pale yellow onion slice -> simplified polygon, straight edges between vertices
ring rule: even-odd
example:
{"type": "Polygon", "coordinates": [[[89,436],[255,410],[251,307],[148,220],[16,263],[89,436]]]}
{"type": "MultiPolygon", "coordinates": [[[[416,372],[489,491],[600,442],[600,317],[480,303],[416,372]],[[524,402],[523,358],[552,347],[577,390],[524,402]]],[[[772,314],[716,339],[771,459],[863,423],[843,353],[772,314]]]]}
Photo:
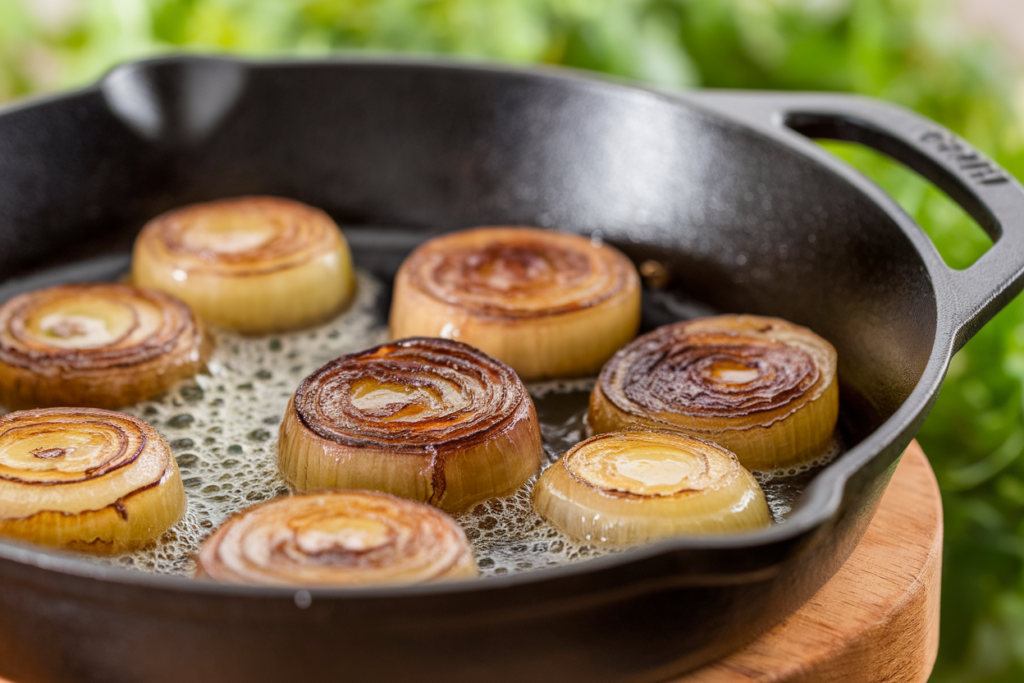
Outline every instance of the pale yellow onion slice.
{"type": "Polygon", "coordinates": [[[575,446],[540,476],[533,493],[534,508],[548,521],[574,539],[595,544],[626,545],[682,534],[730,533],[764,527],[771,521],[764,494],[754,477],[742,467],[734,454],[714,444],[674,432],[648,432],[633,430],[595,436],[575,446]]]}
{"type": "Polygon", "coordinates": [[[493,227],[473,229],[441,236],[422,245],[403,263],[396,277],[390,321],[391,337],[438,336],[464,341],[510,365],[524,380],[594,374],[613,353],[636,335],[640,318],[640,284],[636,268],[622,253],[607,244],[577,235],[523,227],[493,227]]]}
{"type": "Polygon", "coordinates": [[[211,348],[200,323],[184,303],[163,293],[124,285],[99,283],[57,286],[17,296],[0,306],[0,404],[12,409],[66,405],[112,408],[146,399],[163,392],[201,370],[211,348]]]}
{"type": "Polygon", "coordinates": [[[540,469],[542,454],[541,436],[535,408],[522,382],[509,367],[464,343],[440,339],[407,339],[347,355],[325,365],[301,382],[287,409],[280,429],[279,464],[284,477],[300,491],[326,488],[379,490],[430,503],[449,511],[461,510],[486,499],[512,493],[540,469]]]}
{"type": "Polygon", "coordinates": [[[362,491],[340,491],[309,494],[276,499],[250,508],[228,520],[203,545],[198,554],[198,575],[216,581],[239,584],[317,586],[353,586],[379,584],[408,584],[476,577],[478,573],[466,536],[456,522],[438,509],[424,504],[381,493],[362,491]]]}
{"type": "Polygon", "coordinates": [[[188,206],[159,216],[148,223],[137,238],[134,248],[132,278],[135,284],[168,292],[187,302],[203,320],[244,333],[259,333],[295,329],[325,320],[346,306],[355,288],[349,248],[335,222],[322,211],[291,200],[272,197],[244,197],[188,206]]]}
{"type": "Polygon", "coordinates": [[[754,470],[771,470],[809,462],[822,455],[831,440],[838,417],[838,386],[836,380],[836,353],[831,344],[809,330],[777,318],[743,315],[722,315],[664,326],[640,337],[616,354],[603,368],[591,396],[588,423],[593,433],[612,432],[636,425],[655,428],[672,428],[719,444],[736,454],[745,467],[754,470]]]}
{"type": "Polygon", "coordinates": [[[16,412],[0,417],[0,534],[51,546],[61,546],[92,553],[114,553],[141,546],[161,535],[181,517],[187,505],[179,470],[167,445],[150,425],[132,416],[110,411],[85,408],[50,408],[16,412]]]}

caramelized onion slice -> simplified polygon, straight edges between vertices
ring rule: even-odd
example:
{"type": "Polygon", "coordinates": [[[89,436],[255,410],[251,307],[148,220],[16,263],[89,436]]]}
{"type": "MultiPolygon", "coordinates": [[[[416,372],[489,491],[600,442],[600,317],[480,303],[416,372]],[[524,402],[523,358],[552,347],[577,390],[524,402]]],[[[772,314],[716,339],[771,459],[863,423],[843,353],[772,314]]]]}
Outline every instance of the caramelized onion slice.
{"type": "Polygon", "coordinates": [[[249,508],[226,522],[203,545],[198,554],[198,575],[222,582],[242,584],[316,586],[353,586],[371,584],[407,584],[475,577],[478,572],[466,536],[453,519],[431,506],[381,493],[362,491],[320,492],[277,499],[249,508]]]}
{"type": "Polygon", "coordinates": [[[0,417],[0,534],[38,543],[97,553],[114,553],[140,546],[158,537],[183,515],[187,503],[179,471],[168,447],[154,429],[141,420],[125,414],[89,408],[50,408],[16,412],[0,417]]]}
{"type": "Polygon", "coordinates": [[[133,403],[164,392],[180,380],[193,375],[202,368],[210,349],[200,323],[184,303],[160,292],[123,285],[98,283],[57,286],[17,296],[0,307],[0,405],[15,409],[33,407],[72,405],[110,408],[133,403]]]}
{"type": "Polygon", "coordinates": [[[667,325],[643,335],[616,354],[603,369],[591,396],[588,423],[595,434],[616,431],[633,425],[676,429],[714,442],[736,453],[743,465],[753,470],[771,470],[811,461],[822,455],[831,440],[838,417],[838,388],[836,380],[836,353],[831,344],[809,330],[777,318],[743,315],[724,315],[667,325]]]}
{"type": "Polygon", "coordinates": [[[594,374],[614,352],[635,336],[640,320],[640,284],[636,268],[623,254],[611,246],[577,235],[523,227],[476,228],[439,237],[422,245],[403,263],[396,278],[390,325],[392,337],[439,336],[467,342],[508,364],[525,380],[594,374]]]}
{"type": "Polygon", "coordinates": [[[303,327],[330,318],[348,303],[355,288],[349,248],[336,224],[324,212],[292,200],[270,197],[244,197],[188,206],[159,216],[148,223],[137,238],[134,249],[132,277],[135,284],[168,292],[189,303],[204,320],[244,333],[262,333],[303,327]]]}
{"type": "Polygon", "coordinates": [[[734,454],[714,444],[674,432],[650,432],[633,430],[595,436],[574,446],[539,478],[533,494],[534,508],[546,519],[574,539],[598,544],[625,545],[681,534],[738,532],[767,526],[770,518],[765,496],[755,478],[742,467],[734,454]]]}
{"type": "Polygon", "coordinates": [[[521,380],[507,366],[468,345],[450,340],[411,338],[341,357],[323,366],[301,383],[286,411],[280,430],[279,463],[284,477],[301,491],[325,488],[380,490],[429,503],[451,511],[461,510],[485,499],[511,493],[540,469],[542,453],[541,438],[536,410],[521,380]]]}

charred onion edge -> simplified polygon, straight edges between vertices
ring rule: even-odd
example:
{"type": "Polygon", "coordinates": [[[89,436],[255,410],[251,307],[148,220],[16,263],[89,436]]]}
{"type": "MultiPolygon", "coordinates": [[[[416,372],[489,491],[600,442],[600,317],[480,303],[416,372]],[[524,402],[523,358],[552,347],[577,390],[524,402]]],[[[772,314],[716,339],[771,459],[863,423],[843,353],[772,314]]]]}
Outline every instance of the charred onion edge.
{"type": "MultiPolygon", "coordinates": [[[[753,336],[753,333],[767,333],[785,326],[791,331],[802,330],[812,335],[810,331],[779,320],[752,316],[718,316],[663,326],[640,337],[616,354],[602,370],[598,383],[604,395],[622,411],[651,417],[655,412],[675,412],[688,415],[724,418],[743,417],[779,409],[805,398],[812,399],[824,390],[820,381],[823,372],[810,353],[785,341],[753,336]],[[708,356],[719,355],[741,362],[759,360],[750,349],[763,350],[772,356],[782,356],[782,371],[797,370],[800,376],[797,380],[753,407],[732,409],[727,406],[716,408],[712,401],[723,403],[730,397],[725,394],[714,395],[707,389],[716,387],[710,382],[698,387],[696,378],[673,373],[672,384],[695,389],[693,402],[687,405],[673,404],[670,411],[660,411],[643,402],[658,398],[650,391],[641,394],[639,383],[629,381],[629,375],[638,363],[649,358],[661,357],[692,349],[699,354],[688,370],[708,356]],[[751,332],[702,330],[690,333],[689,329],[710,323],[717,319],[747,320],[760,323],[751,332]],[[617,375],[624,383],[621,388],[611,383],[617,375]]],[[[772,422],[782,419],[801,407],[802,402],[787,413],[773,417],[772,422]]],[[[815,335],[816,341],[823,342],[834,353],[829,344],[815,335]]]]}
{"type": "MultiPolygon", "coordinates": [[[[619,351],[602,369],[595,388],[600,390],[604,398],[624,413],[670,425],[674,424],[657,418],[656,413],[674,413],[687,416],[727,419],[755,416],[760,413],[777,412],[769,421],[729,427],[735,429],[768,426],[787,417],[826,391],[829,385],[821,381],[826,374],[833,382],[835,378],[835,350],[829,343],[809,330],[776,318],[745,315],[723,315],[666,325],[641,336],[619,351]],[[770,395],[771,402],[745,409],[729,410],[725,408],[703,407],[700,402],[708,403],[719,398],[706,391],[696,392],[697,398],[692,405],[673,404],[670,410],[659,410],[643,402],[657,399],[653,392],[640,393],[640,383],[628,381],[628,375],[639,362],[648,359],[662,360],[674,351],[694,350],[716,352],[744,360],[743,351],[753,347],[762,347],[772,353],[786,355],[787,370],[797,367],[803,374],[796,386],[786,387],[781,401],[773,402],[778,394],[770,395]],[[815,347],[829,367],[821,367],[811,353],[790,341],[755,336],[773,331],[802,336],[802,344],[815,347]],[[753,325],[749,331],[701,329],[713,325],[718,321],[753,325]],[[623,379],[621,388],[612,383],[617,378],[623,379]],[[787,412],[782,409],[795,403],[787,412]]],[[[671,380],[675,387],[683,386],[677,372],[671,380]]],[[[696,384],[691,380],[685,386],[696,384]]]]}
{"type": "MultiPolygon", "coordinates": [[[[521,380],[507,365],[462,342],[435,338],[413,337],[383,344],[373,348],[343,356],[324,365],[301,382],[295,393],[295,410],[302,424],[322,438],[341,444],[355,447],[372,446],[383,448],[399,453],[421,453],[428,447],[441,453],[480,443],[503,431],[517,419],[517,414],[522,403],[529,400],[529,395],[521,380]],[[441,421],[435,420],[442,429],[427,431],[421,438],[397,441],[384,437],[377,438],[367,435],[345,433],[331,429],[326,421],[313,413],[310,406],[320,395],[319,390],[324,384],[323,380],[345,370],[347,366],[354,366],[352,371],[362,370],[357,365],[360,361],[379,361],[395,365],[400,361],[392,355],[404,351],[429,354],[433,363],[410,368],[411,373],[427,371],[433,368],[452,371],[451,358],[467,361],[459,370],[478,370],[489,373],[480,383],[487,388],[500,391],[503,398],[508,392],[509,398],[497,402],[506,409],[498,415],[483,414],[484,423],[475,422],[468,428],[459,429],[463,433],[453,437],[444,435],[447,431],[441,421]],[[443,436],[435,437],[439,430],[443,436]]],[[[399,384],[402,378],[396,375],[387,375],[387,381],[399,384]]],[[[355,371],[354,381],[368,376],[355,371]]],[[[481,406],[474,404],[470,409],[479,412],[481,406]]]]}

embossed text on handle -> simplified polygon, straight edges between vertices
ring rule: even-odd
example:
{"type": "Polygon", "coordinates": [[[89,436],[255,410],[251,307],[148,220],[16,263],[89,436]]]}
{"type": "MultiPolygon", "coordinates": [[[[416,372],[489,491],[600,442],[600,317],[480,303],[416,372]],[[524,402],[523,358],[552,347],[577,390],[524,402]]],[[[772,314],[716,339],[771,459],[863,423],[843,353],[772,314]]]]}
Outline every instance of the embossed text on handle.
{"type": "Polygon", "coordinates": [[[974,182],[989,185],[999,184],[1009,182],[1006,174],[966,143],[957,139],[951,134],[943,131],[931,130],[921,136],[920,141],[952,161],[961,172],[974,182]]]}

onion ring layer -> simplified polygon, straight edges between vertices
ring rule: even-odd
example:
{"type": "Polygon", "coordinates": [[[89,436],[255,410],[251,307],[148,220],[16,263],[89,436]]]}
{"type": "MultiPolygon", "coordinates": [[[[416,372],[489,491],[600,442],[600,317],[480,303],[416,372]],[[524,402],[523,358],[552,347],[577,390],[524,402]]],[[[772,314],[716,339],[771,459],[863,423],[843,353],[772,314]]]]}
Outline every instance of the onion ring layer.
{"type": "Polygon", "coordinates": [[[355,488],[379,490],[430,503],[450,511],[461,510],[483,500],[513,492],[540,468],[542,451],[539,424],[533,404],[522,382],[509,367],[468,345],[450,340],[413,338],[394,342],[342,357],[323,366],[301,383],[288,408],[280,430],[279,463],[285,478],[302,491],[324,488],[355,488]]]}
{"type": "Polygon", "coordinates": [[[198,575],[218,581],[239,584],[321,586],[354,586],[372,584],[410,584],[478,576],[476,566],[464,532],[452,519],[434,507],[384,494],[364,491],[339,491],[279,498],[245,510],[226,522],[203,544],[198,556],[198,575]]]}
{"type": "Polygon", "coordinates": [[[535,510],[574,539],[599,544],[624,545],[686,533],[718,533],[742,531],[767,526],[770,518],[765,496],[753,476],[741,466],[735,455],[717,445],[676,432],[651,432],[632,430],[598,435],[574,446],[560,460],[541,475],[533,492],[535,510]]]}
{"type": "Polygon", "coordinates": [[[524,379],[594,374],[615,351],[635,336],[640,316],[640,284],[636,268],[622,253],[610,246],[578,235],[523,227],[477,228],[438,237],[419,247],[403,264],[397,275],[390,324],[392,337],[437,336],[462,340],[509,364],[524,379]]]}
{"type": "Polygon", "coordinates": [[[51,408],[14,412],[0,418],[0,534],[53,546],[63,546],[88,552],[109,553],[132,549],[158,537],[181,517],[187,504],[179,471],[167,445],[150,425],[131,416],[104,410],[84,408],[51,408]]]}
{"type": "Polygon", "coordinates": [[[828,342],[807,329],[776,318],[744,315],[725,315],[667,325],[642,336],[616,354],[602,370],[591,396],[588,424],[594,433],[617,431],[632,425],[679,430],[714,442],[734,452],[746,467],[756,470],[771,470],[810,461],[823,453],[833,435],[838,415],[835,350],[828,342]]]}
{"type": "Polygon", "coordinates": [[[243,333],[260,333],[304,327],[331,317],[348,303],[355,287],[348,246],[336,224],[324,212],[292,200],[270,197],[244,197],[188,206],[159,216],[146,224],[135,243],[132,277],[135,284],[172,293],[191,305],[202,319],[243,333]]]}
{"type": "Polygon", "coordinates": [[[0,404],[13,408],[70,405],[111,408],[133,403],[164,392],[180,380],[193,375],[202,368],[210,349],[199,322],[184,303],[163,293],[118,284],[79,284],[53,287],[17,296],[0,307],[0,404]]]}

